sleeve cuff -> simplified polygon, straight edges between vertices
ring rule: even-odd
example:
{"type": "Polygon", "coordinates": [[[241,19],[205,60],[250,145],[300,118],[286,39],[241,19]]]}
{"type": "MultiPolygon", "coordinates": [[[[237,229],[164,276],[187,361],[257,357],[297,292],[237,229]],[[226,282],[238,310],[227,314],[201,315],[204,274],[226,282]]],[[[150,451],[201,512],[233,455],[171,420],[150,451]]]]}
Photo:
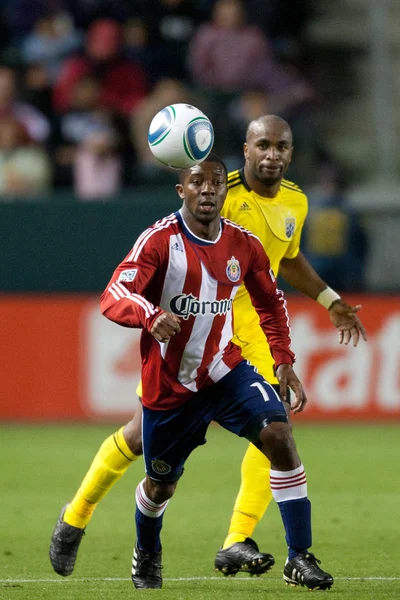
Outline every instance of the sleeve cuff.
{"type": "Polygon", "coordinates": [[[276,370],[281,364],[288,364],[293,365],[295,361],[295,356],[291,351],[279,350],[275,350],[271,349],[271,352],[275,362],[275,366],[276,370]]]}

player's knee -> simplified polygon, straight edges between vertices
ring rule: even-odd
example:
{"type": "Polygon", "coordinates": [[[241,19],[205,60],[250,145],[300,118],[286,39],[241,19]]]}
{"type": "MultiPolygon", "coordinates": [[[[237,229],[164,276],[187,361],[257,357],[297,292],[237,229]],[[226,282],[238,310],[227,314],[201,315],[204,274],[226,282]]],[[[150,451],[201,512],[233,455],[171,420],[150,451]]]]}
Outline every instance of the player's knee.
{"type": "Polygon", "coordinates": [[[289,469],[296,468],[298,459],[296,447],[289,423],[273,421],[260,432],[260,441],[261,449],[267,456],[273,465],[279,469],[289,469]]]}
{"type": "Polygon", "coordinates": [[[265,427],[264,427],[260,433],[260,441],[264,444],[278,448],[282,451],[284,451],[289,447],[292,436],[290,427],[289,423],[282,421],[272,421],[265,427]]]}
{"type": "Polygon", "coordinates": [[[124,438],[129,448],[134,455],[139,456],[143,454],[142,442],[141,427],[141,423],[133,418],[130,422],[125,425],[123,432],[124,438]]]}
{"type": "Polygon", "coordinates": [[[176,488],[177,482],[164,482],[156,481],[148,477],[147,478],[148,495],[151,500],[157,504],[161,504],[172,497],[174,493],[176,488]]]}

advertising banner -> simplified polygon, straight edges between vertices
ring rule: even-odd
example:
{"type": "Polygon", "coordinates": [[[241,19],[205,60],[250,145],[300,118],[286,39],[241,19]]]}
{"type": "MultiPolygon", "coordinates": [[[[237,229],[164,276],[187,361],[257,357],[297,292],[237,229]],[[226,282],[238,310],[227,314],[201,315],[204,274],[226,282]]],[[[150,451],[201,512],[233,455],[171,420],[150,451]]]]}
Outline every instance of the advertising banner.
{"type": "MultiPolygon", "coordinates": [[[[132,415],[136,407],[136,386],[140,379],[140,331],[121,327],[107,320],[99,312],[99,297],[76,295],[5,295],[0,298],[1,359],[0,390],[0,420],[50,421],[63,420],[114,420],[122,423],[132,415]]],[[[327,311],[304,297],[288,296],[288,306],[291,319],[292,347],[297,357],[295,369],[306,390],[309,400],[305,411],[295,420],[388,421],[400,420],[400,297],[359,296],[345,300],[363,306],[360,316],[368,332],[368,342],[360,341],[358,348],[339,345],[327,311]]]]}

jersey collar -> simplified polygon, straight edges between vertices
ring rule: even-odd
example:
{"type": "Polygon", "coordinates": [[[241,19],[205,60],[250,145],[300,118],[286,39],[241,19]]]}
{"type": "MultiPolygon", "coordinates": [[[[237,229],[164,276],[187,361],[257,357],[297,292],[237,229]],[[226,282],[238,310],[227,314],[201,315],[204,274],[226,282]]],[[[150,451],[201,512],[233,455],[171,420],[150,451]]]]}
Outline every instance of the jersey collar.
{"type": "Polygon", "coordinates": [[[181,209],[175,213],[175,215],[186,237],[192,242],[198,245],[203,246],[210,246],[215,244],[221,239],[222,231],[223,223],[221,218],[220,222],[219,231],[217,238],[213,241],[203,239],[195,235],[189,228],[186,224],[181,213],[181,209]]]}
{"type": "Polygon", "coordinates": [[[241,182],[245,188],[248,192],[252,192],[253,191],[248,184],[245,178],[244,171],[244,167],[242,167],[239,171],[240,178],[241,182]]]}

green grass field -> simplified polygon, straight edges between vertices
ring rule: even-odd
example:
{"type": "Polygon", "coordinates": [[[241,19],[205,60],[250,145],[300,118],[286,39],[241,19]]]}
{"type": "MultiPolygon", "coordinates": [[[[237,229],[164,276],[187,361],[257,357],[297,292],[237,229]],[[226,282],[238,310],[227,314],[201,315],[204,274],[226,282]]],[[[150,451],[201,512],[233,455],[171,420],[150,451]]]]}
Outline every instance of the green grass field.
{"type": "MultiPolygon", "coordinates": [[[[135,463],[98,508],[83,540],[74,574],[65,580],[53,573],[48,557],[49,540],[60,509],[72,496],[102,440],[115,429],[111,426],[0,426],[1,519],[0,548],[0,598],[8,600],[87,600],[129,598],[144,594],[146,599],[185,600],[227,599],[231,600],[292,599],[308,593],[305,588],[290,588],[283,584],[281,571],[286,557],[283,531],[277,507],[272,503],[254,536],[264,551],[272,552],[277,563],[268,575],[259,578],[242,575],[227,579],[213,571],[214,556],[226,532],[233,502],[239,485],[240,463],[247,443],[216,427],[210,427],[207,446],[198,449],[188,461],[185,474],[166,513],[163,532],[164,585],[162,590],[135,591],[130,580],[130,567],[134,533],[134,489],[143,476],[143,461],[135,463]]],[[[296,428],[297,444],[307,471],[310,497],[313,503],[314,552],[335,578],[335,584],[327,594],[330,600],[389,600],[400,597],[399,491],[400,426],[302,426],[296,428]]]]}

